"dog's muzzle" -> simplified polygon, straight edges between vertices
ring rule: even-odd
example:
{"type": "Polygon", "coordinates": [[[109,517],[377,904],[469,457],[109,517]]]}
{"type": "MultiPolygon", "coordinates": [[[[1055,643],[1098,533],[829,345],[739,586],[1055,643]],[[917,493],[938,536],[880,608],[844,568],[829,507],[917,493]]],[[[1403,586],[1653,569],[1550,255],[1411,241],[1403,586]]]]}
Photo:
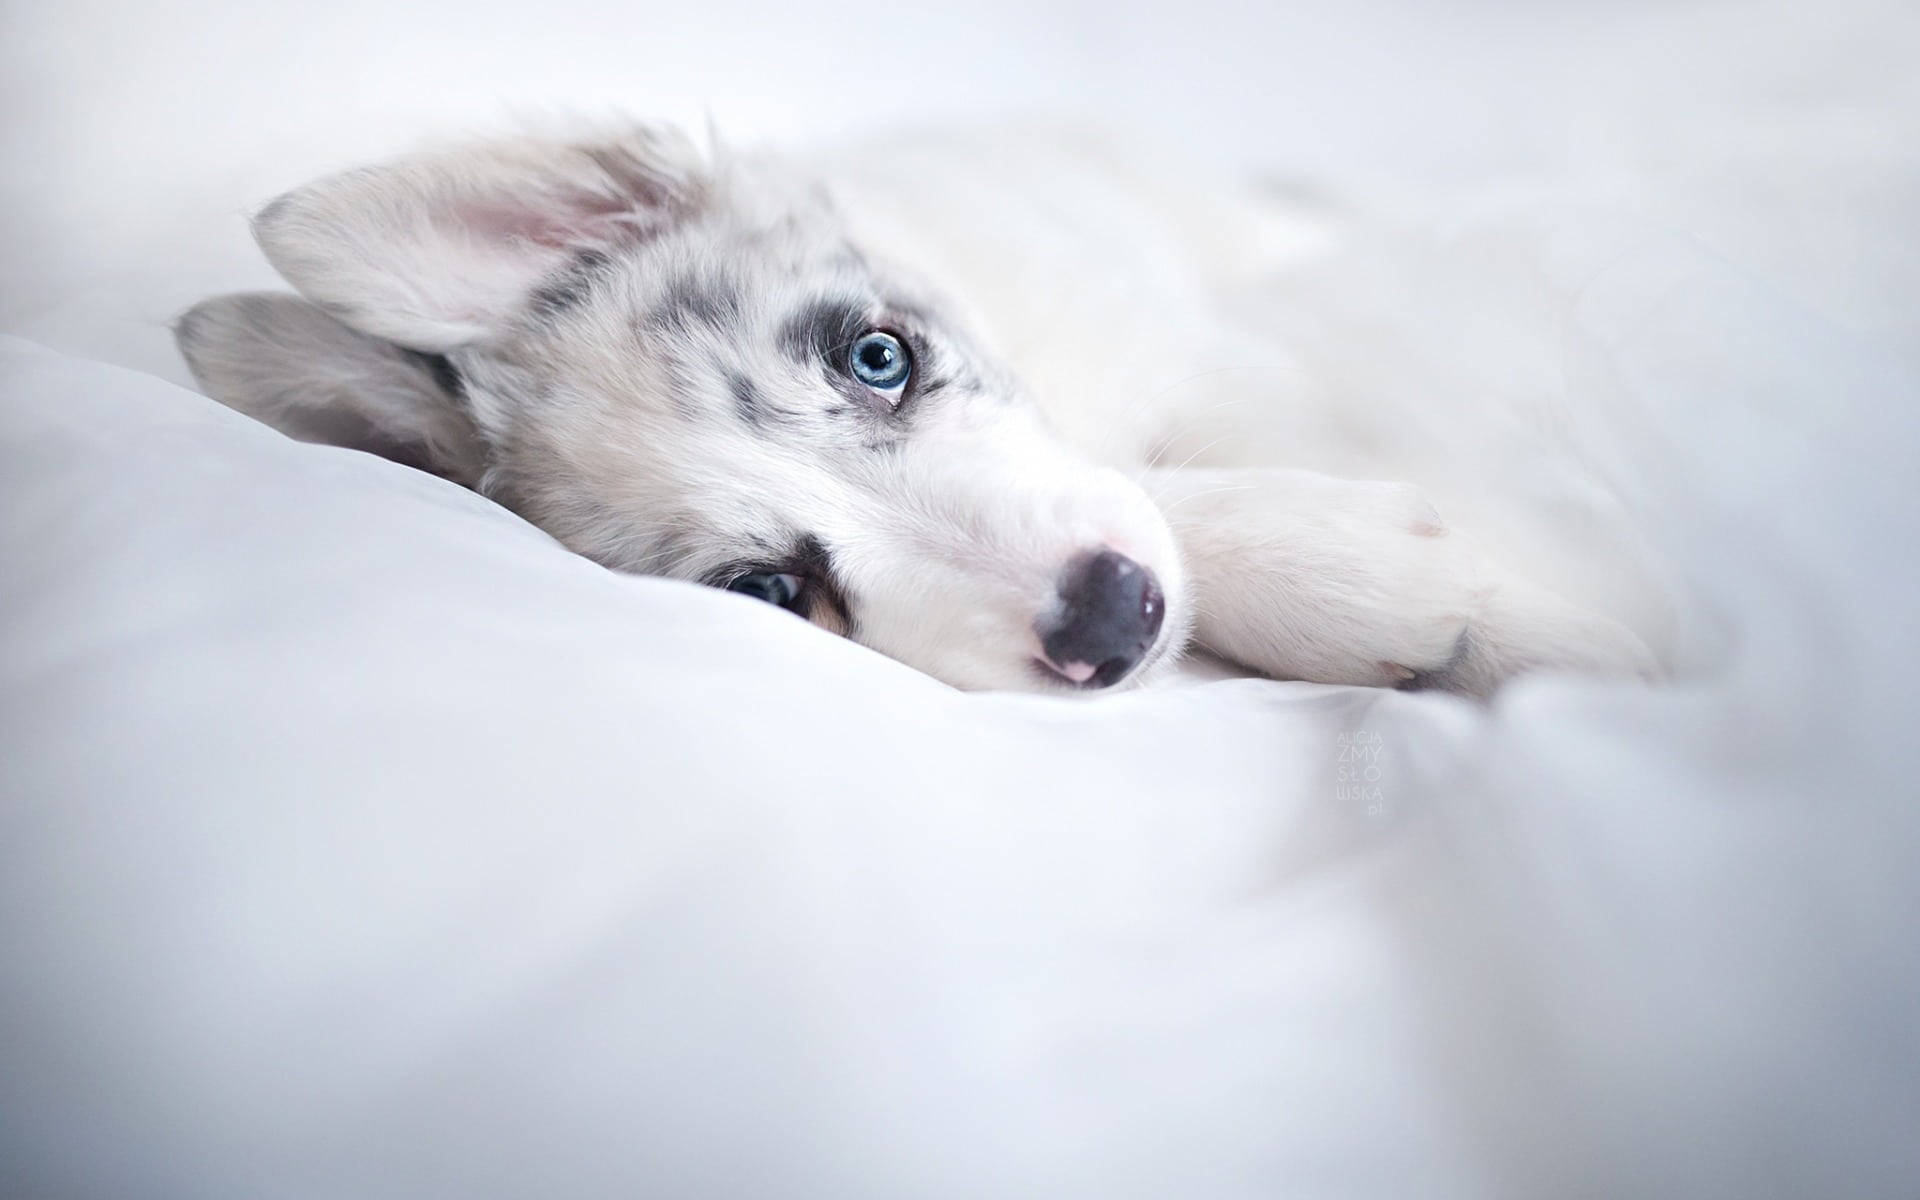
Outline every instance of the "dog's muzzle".
{"type": "Polygon", "coordinates": [[[1063,572],[1058,587],[1059,607],[1034,625],[1042,650],[1041,664],[1053,675],[1070,684],[1088,689],[1109,687],[1125,678],[1152,650],[1163,624],[1165,604],[1161,589],[1151,570],[1114,550],[1104,549],[1079,556],[1063,572]]]}

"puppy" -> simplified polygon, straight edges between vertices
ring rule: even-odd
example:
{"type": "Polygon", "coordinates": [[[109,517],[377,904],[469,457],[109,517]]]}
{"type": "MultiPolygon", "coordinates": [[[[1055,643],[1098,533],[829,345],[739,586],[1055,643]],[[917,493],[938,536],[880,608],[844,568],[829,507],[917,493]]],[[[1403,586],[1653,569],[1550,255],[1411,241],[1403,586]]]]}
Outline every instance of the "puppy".
{"type": "MultiPolygon", "coordinates": [[[[773,160],[703,152],[672,130],[632,126],[560,137],[522,136],[467,145],[322,179],[270,202],[253,222],[260,247],[298,294],[240,294],[204,301],[178,321],[177,343],[211,397],[297,437],[371,451],[476,488],[606,567],[700,582],[760,598],[962,688],[1088,692],[1148,682],[1191,644],[1265,675],[1330,683],[1433,687],[1482,694],[1519,671],[1545,667],[1645,675],[1651,659],[1627,630],[1495,566],[1408,485],[1348,482],[1291,470],[1154,466],[1155,426],[1178,418],[1116,385],[1076,387],[1074,355],[1056,344],[1031,395],[1001,357],[1011,339],[990,333],[912,259],[912,204],[886,213],[856,180],[838,192],[773,160]]],[[[1099,311],[1100,280],[1046,279],[1066,303],[1082,288],[1099,311]]],[[[1089,378],[1127,357],[1087,354],[1089,378]]],[[[1001,287],[1034,293],[1015,267],[1001,287]]],[[[975,237],[1000,233],[983,213],[975,237]]]]}

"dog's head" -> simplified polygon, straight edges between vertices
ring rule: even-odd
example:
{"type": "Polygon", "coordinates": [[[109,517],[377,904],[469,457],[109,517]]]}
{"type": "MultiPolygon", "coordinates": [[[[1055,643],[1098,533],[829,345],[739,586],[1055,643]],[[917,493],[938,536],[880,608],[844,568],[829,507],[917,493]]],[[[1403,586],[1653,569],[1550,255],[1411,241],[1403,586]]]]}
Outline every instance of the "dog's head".
{"type": "Polygon", "coordinates": [[[365,448],[464,482],[508,505],[573,549],[614,569],[693,580],[761,597],[963,688],[1083,689],[1142,679],[1183,638],[1189,618],[1184,580],[1169,529],[1149,498],[1128,478],[1078,458],[1052,437],[1016,383],[921,286],[860,252],[820,192],[751,162],[715,166],[673,134],[634,128],[580,142],[523,138],[443,152],[325,179],[271,202],[256,219],[256,235],[273,264],[302,294],[226,296],[195,307],[177,326],[183,354],[211,396],[303,438],[365,448]]]}

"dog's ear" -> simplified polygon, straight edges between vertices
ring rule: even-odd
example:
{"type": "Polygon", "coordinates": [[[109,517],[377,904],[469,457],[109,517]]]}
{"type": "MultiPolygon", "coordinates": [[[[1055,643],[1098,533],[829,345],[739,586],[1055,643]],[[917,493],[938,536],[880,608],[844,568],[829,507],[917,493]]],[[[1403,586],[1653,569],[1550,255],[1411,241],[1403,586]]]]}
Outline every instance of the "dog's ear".
{"type": "Polygon", "coordinates": [[[447,150],[326,178],[273,200],[254,220],[255,236],[275,268],[304,295],[356,329],[410,348],[437,353],[483,340],[501,328],[549,278],[580,256],[655,232],[704,200],[711,179],[691,143],[668,131],[635,126],[601,138],[569,142],[524,137],[447,150]]]}
{"type": "Polygon", "coordinates": [[[484,445],[458,396],[460,382],[446,360],[389,343],[352,330],[311,303],[289,294],[254,293],[215,297],[192,308],[175,323],[176,340],[197,381],[209,396],[299,439],[363,449],[474,487],[485,465],[484,445]]]}

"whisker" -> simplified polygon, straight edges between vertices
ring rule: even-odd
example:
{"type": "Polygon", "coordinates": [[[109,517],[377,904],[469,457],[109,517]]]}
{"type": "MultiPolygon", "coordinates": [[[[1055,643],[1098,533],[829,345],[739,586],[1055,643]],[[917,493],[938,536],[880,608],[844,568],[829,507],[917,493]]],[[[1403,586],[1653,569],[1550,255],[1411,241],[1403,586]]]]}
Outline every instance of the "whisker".
{"type": "Polygon", "coordinates": [[[1240,396],[1221,399],[1201,410],[1185,415],[1179,425],[1161,435],[1156,441],[1155,447],[1148,457],[1147,466],[1156,466],[1175,441],[1197,426],[1205,419],[1225,408],[1246,402],[1250,397],[1240,396]]]}
{"type": "Polygon", "coordinates": [[[1250,490],[1257,486],[1249,483],[1209,489],[1181,497],[1170,504],[1163,504],[1155,497],[1155,502],[1160,506],[1162,515],[1170,520],[1175,512],[1182,506],[1200,498],[1221,494],[1250,490]]]}
{"type": "Polygon", "coordinates": [[[1199,448],[1189,455],[1179,464],[1171,468],[1162,468],[1154,466],[1144,469],[1140,474],[1144,475],[1146,470],[1165,471],[1172,473],[1176,473],[1186,468],[1198,457],[1229,438],[1232,434],[1222,434],[1199,448]]]}

